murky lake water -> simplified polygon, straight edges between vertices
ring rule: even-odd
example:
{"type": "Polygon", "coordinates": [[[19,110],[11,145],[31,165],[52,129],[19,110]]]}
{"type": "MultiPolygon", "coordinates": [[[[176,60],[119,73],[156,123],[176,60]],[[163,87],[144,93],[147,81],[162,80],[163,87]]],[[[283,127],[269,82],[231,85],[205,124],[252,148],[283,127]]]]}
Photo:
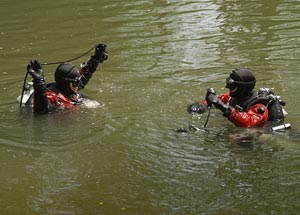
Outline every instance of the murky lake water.
{"type": "MultiPolygon", "coordinates": [[[[11,1],[5,0],[1,2],[0,13],[1,97],[0,113],[1,117],[0,142],[0,214],[210,214],[297,214],[300,210],[300,180],[299,101],[300,19],[300,5],[298,0],[248,1],[217,0],[195,1],[182,0],[166,1],[78,1],[11,1]],[[287,104],[285,108],[289,114],[286,121],[292,123],[292,130],[284,133],[265,134],[259,137],[251,130],[236,128],[217,111],[213,111],[206,130],[179,134],[173,131],[192,123],[202,127],[206,118],[204,114],[201,120],[193,119],[186,111],[187,104],[204,97],[207,87],[215,87],[219,94],[226,92],[224,86],[225,78],[232,69],[242,66],[252,67],[257,77],[257,87],[269,87],[282,97],[287,104]],[[27,64],[31,58],[45,62],[62,61],[78,56],[99,42],[108,44],[109,59],[95,74],[83,93],[101,104],[99,108],[83,109],[80,113],[54,114],[37,116],[20,110],[16,98],[20,95],[27,64]],[[244,146],[235,144],[242,136],[253,137],[251,144],[244,146]]],[[[53,82],[53,73],[56,66],[44,66],[46,82],[53,82]]],[[[89,56],[73,62],[78,65],[89,56]]]]}

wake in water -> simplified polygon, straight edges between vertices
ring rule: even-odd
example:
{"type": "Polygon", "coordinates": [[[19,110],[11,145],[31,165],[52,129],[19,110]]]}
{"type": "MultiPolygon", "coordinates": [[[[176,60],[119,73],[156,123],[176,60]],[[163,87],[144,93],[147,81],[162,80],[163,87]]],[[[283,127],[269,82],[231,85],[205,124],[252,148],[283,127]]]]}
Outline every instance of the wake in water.
{"type": "MultiPolygon", "coordinates": [[[[24,94],[17,97],[17,102],[22,105],[19,106],[23,107],[28,107],[32,108],[33,106],[33,95],[34,91],[33,86],[33,82],[28,82],[27,86],[26,84],[26,89],[24,94]]],[[[81,98],[78,100],[78,104],[79,102],[81,108],[85,108],[92,109],[102,107],[104,106],[104,103],[99,102],[91,99],[82,95],[81,94],[81,98]]]]}
{"type": "Polygon", "coordinates": [[[96,108],[103,107],[104,105],[104,103],[101,103],[97,101],[89,99],[90,98],[83,98],[79,101],[81,102],[80,106],[83,108],[93,109],[96,108]]]}

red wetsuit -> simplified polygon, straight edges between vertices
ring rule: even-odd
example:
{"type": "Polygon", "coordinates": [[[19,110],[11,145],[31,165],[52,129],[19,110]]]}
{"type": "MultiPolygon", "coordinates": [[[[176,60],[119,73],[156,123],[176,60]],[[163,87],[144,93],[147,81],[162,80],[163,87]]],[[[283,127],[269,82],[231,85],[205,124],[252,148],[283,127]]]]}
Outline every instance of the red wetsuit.
{"type": "Polygon", "coordinates": [[[240,127],[248,127],[246,128],[252,127],[256,127],[262,125],[263,125],[267,122],[269,117],[268,116],[269,112],[267,107],[263,104],[260,103],[250,106],[246,112],[237,110],[232,103],[232,99],[229,94],[230,93],[227,93],[223,95],[218,98],[225,104],[227,104],[232,107],[231,112],[228,117],[229,120],[237,126],[240,127]]]}
{"type": "Polygon", "coordinates": [[[55,92],[48,89],[47,89],[45,93],[46,93],[49,105],[50,107],[51,105],[52,109],[59,110],[63,110],[67,109],[77,111],[75,110],[79,110],[79,105],[78,98],[71,99],[65,96],[61,93],[59,92],[55,92]]]}

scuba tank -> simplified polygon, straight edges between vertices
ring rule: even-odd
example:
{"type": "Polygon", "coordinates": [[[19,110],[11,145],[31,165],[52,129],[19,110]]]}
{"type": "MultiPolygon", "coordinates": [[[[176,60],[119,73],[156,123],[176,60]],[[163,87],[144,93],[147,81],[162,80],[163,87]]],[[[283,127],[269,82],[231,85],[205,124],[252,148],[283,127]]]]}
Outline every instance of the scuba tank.
{"type": "Polygon", "coordinates": [[[291,124],[289,123],[284,123],[284,124],[276,126],[271,127],[272,131],[277,131],[286,129],[290,129],[291,128],[291,124]]]}
{"type": "Polygon", "coordinates": [[[243,111],[247,112],[250,107],[256,104],[260,103],[264,105],[268,108],[269,112],[269,118],[271,121],[282,120],[287,114],[288,113],[284,110],[283,106],[285,106],[285,102],[281,100],[281,97],[276,95],[271,91],[267,88],[260,88],[260,89],[257,94],[245,102],[246,104],[241,107],[243,111]]]}
{"type": "Polygon", "coordinates": [[[268,108],[269,112],[269,120],[274,121],[278,120],[279,119],[284,119],[284,118],[288,113],[284,110],[283,106],[285,106],[285,102],[283,101],[282,101],[281,97],[276,95],[271,91],[270,92],[269,88],[260,88],[258,92],[258,98],[266,99],[267,103],[265,104],[268,108]]]}
{"type": "Polygon", "coordinates": [[[259,99],[263,99],[267,102],[265,104],[268,109],[269,113],[269,121],[271,126],[271,130],[274,131],[278,131],[288,129],[292,128],[290,123],[286,123],[285,124],[284,119],[287,115],[288,114],[283,107],[284,105],[285,107],[285,103],[286,102],[282,101],[281,97],[276,95],[271,91],[267,88],[261,88],[258,92],[258,101],[259,99]]]}
{"type": "Polygon", "coordinates": [[[28,82],[27,85],[25,85],[21,95],[17,98],[17,100],[20,104],[20,108],[22,106],[27,106],[32,104],[34,90],[33,87],[33,82],[28,82]]]}

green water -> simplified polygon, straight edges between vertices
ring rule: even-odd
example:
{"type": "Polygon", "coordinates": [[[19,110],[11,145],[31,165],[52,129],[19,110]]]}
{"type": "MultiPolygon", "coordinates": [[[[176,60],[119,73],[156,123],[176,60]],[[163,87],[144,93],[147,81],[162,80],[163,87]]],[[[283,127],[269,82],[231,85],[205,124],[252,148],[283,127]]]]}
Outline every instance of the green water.
{"type": "MultiPolygon", "coordinates": [[[[297,98],[299,94],[300,26],[300,6],[298,0],[250,1],[215,0],[195,1],[182,0],[166,1],[90,1],[31,1],[4,0],[0,4],[0,45],[1,79],[0,114],[1,118],[0,137],[0,214],[6,215],[57,214],[114,214],[231,214],[297,214],[300,210],[300,180],[299,103],[297,98]],[[225,78],[234,67],[251,67],[257,76],[257,87],[268,87],[280,95],[287,104],[285,108],[289,114],[285,121],[292,123],[292,129],[284,133],[265,134],[258,137],[250,130],[236,128],[216,111],[212,111],[207,130],[179,134],[173,131],[192,123],[202,127],[206,118],[206,114],[198,121],[185,112],[187,104],[204,97],[207,87],[214,87],[219,94],[226,92],[224,86],[225,78]],[[43,62],[61,61],[78,56],[97,43],[105,43],[110,57],[95,74],[83,93],[101,104],[99,108],[85,109],[78,113],[53,114],[38,116],[20,110],[16,99],[20,94],[29,59],[37,59],[43,62]],[[246,146],[237,145],[239,138],[244,136],[254,136],[254,140],[246,146]]],[[[52,82],[56,65],[44,66],[46,82],[52,82]]],[[[72,63],[78,65],[90,56],[85,56],[72,63]]]]}

